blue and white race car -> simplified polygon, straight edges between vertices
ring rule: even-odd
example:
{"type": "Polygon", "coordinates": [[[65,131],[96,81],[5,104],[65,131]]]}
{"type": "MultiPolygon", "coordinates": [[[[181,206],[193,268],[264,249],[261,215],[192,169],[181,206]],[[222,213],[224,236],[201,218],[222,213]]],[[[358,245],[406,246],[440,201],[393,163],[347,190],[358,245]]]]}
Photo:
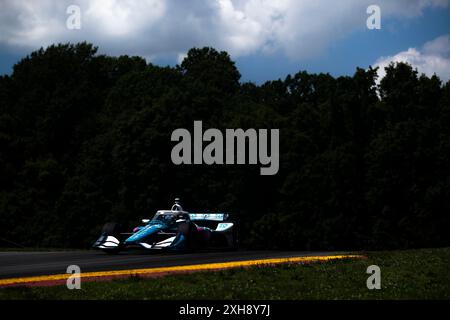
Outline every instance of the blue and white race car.
{"type": "Polygon", "coordinates": [[[212,248],[237,249],[237,235],[235,223],[230,221],[228,213],[190,213],[186,211],[181,207],[178,197],[170,210],[158,210],[152,219],[142,219],[143,225],[135,228],[130,233],[122,232],[120,224],[111,222],[104,225],[101,235],[98,240],[94,243],[93,247],[102,250],[107,253],[114,254],[119,252],[123,249],[137,247],[146,249],[185,250],[191,250],[207,248],[212,248]]]}

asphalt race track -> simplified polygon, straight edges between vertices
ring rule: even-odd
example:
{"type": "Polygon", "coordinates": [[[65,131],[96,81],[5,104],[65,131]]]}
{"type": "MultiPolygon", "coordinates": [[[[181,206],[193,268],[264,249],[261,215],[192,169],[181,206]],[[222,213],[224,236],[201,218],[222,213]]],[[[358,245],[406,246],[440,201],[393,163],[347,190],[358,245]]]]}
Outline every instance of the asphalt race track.
{"type": "Polygon", "coordinates": [[[78,265],[82,272],[86,272],[120,270],[165,267],[189,265],[261,259],[298,257],[321,256],[342,254],[342,252],[291,252],[269,251],[235,251],[217,252],[175,253],[160,253],[136,251],[132,252],[125,252],[112,256],[99,251],[82,251],[22,252],[19,251],[15,252],[0,252],[0,279],[58,274],[65,274],[69,265],[78,265]]]}

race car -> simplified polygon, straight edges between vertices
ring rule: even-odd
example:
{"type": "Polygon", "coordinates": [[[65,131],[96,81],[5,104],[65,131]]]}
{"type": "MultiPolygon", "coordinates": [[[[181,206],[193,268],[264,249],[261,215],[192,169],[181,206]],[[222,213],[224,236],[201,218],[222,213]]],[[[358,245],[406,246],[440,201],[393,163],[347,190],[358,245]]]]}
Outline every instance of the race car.
{"type": "Polygon", "coordinates": [[[237,249],[237,233],[235,223],[230,221],[228,213],[190,213],[182,209],[179,198],[175,198],[175,203],[170,210],[158,210],[152,219],[142,219],[143,225],[136,227],[130,232],[122,232],[120,224],[112,222],[106,223],[103,228],[100,236],[93,246],[95,249],[100,249],[109,254],[115,254],[124,249],[131,248],[142,248],[150,250],[164,250],[181,251],[211,248],[237,249]]]}

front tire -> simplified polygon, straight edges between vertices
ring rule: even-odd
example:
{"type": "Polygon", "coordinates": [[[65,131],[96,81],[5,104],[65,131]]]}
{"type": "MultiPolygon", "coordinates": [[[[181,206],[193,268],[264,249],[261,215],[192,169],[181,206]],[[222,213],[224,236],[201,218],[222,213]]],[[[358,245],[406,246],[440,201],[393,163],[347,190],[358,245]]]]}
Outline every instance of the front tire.
{"type": "Polygon", "coordinates": [[[122,228],[120,224],[115,222],[109,222],[105,224],[102,229],[102,234],[109,236],[113,236],[117,237],[120,233],[122,228]]]}
{"type": "MultiPolygon", "coordinates": [[[[103,226],[102,231],[102,235],[107,236],[112,236],[120,240],[120,234],[122,231],[122,227],[119,223],[113,222],[108,222],[103,226]]],[[[102,249],[103,252],[110,255],[114,255],[118,254],[121,250],[121,244],[119,244],[119,246],[114,248],[106,249],[102,249]]]]}

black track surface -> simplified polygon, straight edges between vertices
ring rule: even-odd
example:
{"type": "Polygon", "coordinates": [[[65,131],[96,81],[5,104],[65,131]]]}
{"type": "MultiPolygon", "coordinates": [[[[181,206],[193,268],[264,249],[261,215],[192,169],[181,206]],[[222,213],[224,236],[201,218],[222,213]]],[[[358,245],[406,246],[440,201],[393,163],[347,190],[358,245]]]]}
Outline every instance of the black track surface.
{"type": "Polygon", "coordinates": [[[336,252],[291,252],[269,251],[241,251],[211,252],[181,253],[126,252],[111,256],[99,251],[55,251],[51,252],[0,252],[0,279],[17,277],[58,274],[65,273],[69,265],[78,265],[82,272],[102,271],[160,267],[223,262],[300,256],[333,255],[341,253],[336,252]]]}

